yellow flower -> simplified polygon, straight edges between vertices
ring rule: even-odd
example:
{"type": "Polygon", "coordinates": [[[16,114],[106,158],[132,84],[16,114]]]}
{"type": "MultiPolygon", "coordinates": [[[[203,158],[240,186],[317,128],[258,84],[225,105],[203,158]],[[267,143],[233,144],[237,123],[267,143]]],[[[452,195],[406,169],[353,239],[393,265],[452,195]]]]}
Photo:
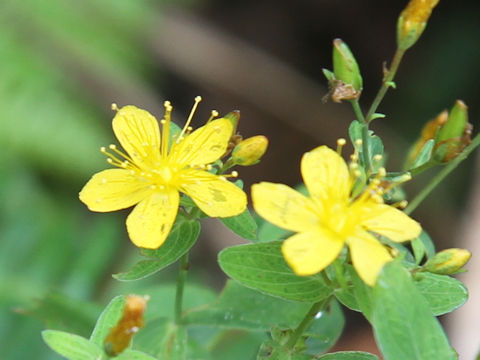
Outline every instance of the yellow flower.
{"type": "Polygon", "coordinates": [[[138,247],[154,249],[160,247],[167,238],[178,212],[180,192],[190,196],[198,207],[210,217],[228,217],[240,214],[246,207],[246,194],[224,177],[215,175],[207,171],[211,168],[209,164],[219,159],[224,154],[233,131],[233,126],[227,118],[212,120],[213,116],[204,126],[191,133],[190,121],[201,98],[197,97],[191,113],[182,131],[170,145],[169,142],[172,105],[165,101],[165,115],[162,121],[162,132],[156,119],[146,111],[129,105],[118,109],[112,123],[113,130],[125,153],[121,151],[114,145],[109,145],[110,153],[104,148],[100,149],[108,156],[108,162],[119,168],[104,170],[94,175],[79,194],[80,200],[86,204],[90,210],[101,212],[115,211],[136,205],[128,217],[126,223],[130,239],[138,247]]]}
{"type": "Polygon", "coordinates": [[[253,185],[252,190],[253,205],[258,214],[277,226],[293,231],[297,233],[284,241],[282,248],[283,257],[296,274],[306,276],[320,272],[335,260],[346,243],[350,250],[351,260],[359,275],[365,283],[373,286],[383,265],[392,259],[387,249],[373,236],[372,232],[386,237],[395,242],[401,242],[417,237],[421,231],[420,225],[401,211],[384,203],[380,195],[380,179],[375,179],[356,200],[350,198],[353,182],[347,165],[339,154],[325,146],[321,146],[303,155],[301,163],[301,172],[310,197],[305,196],[285,185],[265,182],[253,185]]]}

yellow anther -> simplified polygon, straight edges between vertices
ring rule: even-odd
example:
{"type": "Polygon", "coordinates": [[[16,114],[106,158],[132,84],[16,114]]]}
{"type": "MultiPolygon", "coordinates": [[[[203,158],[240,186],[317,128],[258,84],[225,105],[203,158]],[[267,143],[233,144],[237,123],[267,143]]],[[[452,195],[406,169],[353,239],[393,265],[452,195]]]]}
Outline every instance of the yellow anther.
{"type": "Polygon", "coordinates": [[[357,139],[356,138],[355,143],[357,146],[361,146],[363,143],[362,139],[357,139]]]}
{"type": "Polygon", "coordinates": [[[232,177],[238,177],[238,172],[236,171],[232,171],[231,174],[232,177]]]}
{"type": "Polygon", "coordinates": [[[360,170],[354,170],[353,173],[353,175],[357,178],[361,177],[362,173],[360,170]]]}
{"type": "Polygon", "coordinates": [[[206,168],[208,171],[212,170],[213,166],[210,164],[209,163],[206,167],[206,168]]]}
{"type": "Polygon", "coordinates": [[[344,138],[341,138],[337,139],[337,148],[336,150],[339,155],[341,155],[343,147],[346,145],[346,140],[344,138]]]}
{"type": "Polygon", "coordinates": [[[119,109],[116,103],[112,103],[111,106],[111,110],[116,111],[120,110],[119,109]]]}
{"type": "Polygon", "coordinates": [[[359,158],[359,157],[357,153],[353,153],[355,154],[350,155],[350,158],[353,163],[354,163],[358,162],[359,158]]]}
{"type": "Polygon", "coordinates": [[[381,178],[385,177],[386,175],[386,169],[383,167],[382,167],[378,169],[378,173],[377,176],[381,178]]]}
{"type": "Polygon", "coordinates": [[[382,160],[383,158],[383,156],[381,154],[377,154],[373,156],[373,160],[376,162],[378,162],[382,160]]]}
{"type": "Polygon", "coordinates": [[[402,182],[410,181],[412,178],[411,174],[409,173],[407,173],[403,175],[401,181],[402,179],[402,182]]]}

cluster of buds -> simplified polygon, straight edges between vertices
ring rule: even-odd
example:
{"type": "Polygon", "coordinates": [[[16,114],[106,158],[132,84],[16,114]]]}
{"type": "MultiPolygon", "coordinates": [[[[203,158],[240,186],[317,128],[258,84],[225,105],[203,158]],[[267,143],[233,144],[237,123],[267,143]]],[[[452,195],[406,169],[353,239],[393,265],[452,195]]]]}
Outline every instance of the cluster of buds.
{"type": "Polygon", "coordinates": [[[363,87],[363,80],[356,60],[348,46],[340,39],[335,39],[333,42],[333,72],[323,68],[323,72],[329,83],[330,92],[326,95],[331,97],[332,101],[339,103],[344,100],[353,100],[359,98],[363,87]]]}
{"type": "Polygon", "coordinates": [[[408,159],[410,165],[418,155],[423,147],[428,141],[433,140],[434,142],[432,157],[434,161],[442,163],[449,162],[458,156],[471,142],[472,125],[468,121],[468,110],[466,105],[462,101],[457,100],[449,113],[446,109],[432,120],[427,123],[422,130],[420,138],[411,149],[408,159]]]}

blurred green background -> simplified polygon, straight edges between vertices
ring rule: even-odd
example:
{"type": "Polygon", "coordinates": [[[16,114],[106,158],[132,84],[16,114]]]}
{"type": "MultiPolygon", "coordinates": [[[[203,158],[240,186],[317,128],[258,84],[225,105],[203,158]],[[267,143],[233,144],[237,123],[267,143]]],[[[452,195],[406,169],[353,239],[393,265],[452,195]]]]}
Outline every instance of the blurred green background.
{"type": "MultiPolygon", "coordinates": [[[[87,336],[98,313],[113,295],[145,290],[154,283],[166,283],[172,279],[170,271],[135,284],[117,282],[109,275],[124,270],[135,261],[136,249],[129,243],[124,227],[125,212],[110,214],[91,214],[78,199],[78,192],[93,173],[105,167],[105,159],[98,149],[115,141],[110,128],[112,101],[120,105],[135,104],[161,117],[161,105],[167,97],[176,106],[175,120],[181,122],[196,95],[202,95],[205,100],[197,114],[197,126],[214,107],[222,114],[236,108],[242,110],[241,132],[246,136],[262,133],[271,138],[270,150],[260,165],[240,170],[247,185],[260,180],[282,181],[294,185],[300,181],[298,162],[302,153],[324,142],[333,147],[336,137],[343,136],[353,116],[346,105],[322,104],[321,99],[327,90],[320,69],[331,66],[331,39],[340,37],[347,42],[355,54],[364,75],[365,89],[361,103],[370,104],[381,78],[381,64],[393,55],[396,18],[407,1],[268,1],[223,1],[83,0],[18,1],[4,0],[0,3],[0,255],[0,359],[59,359],[41,342],[40,331],[46,327],[74,329],[87,336]]],[[[407,55],[397,78],[398,90],[390,92],[379,110],[390,116],[373,127],[387,141],[398,141],[399,145],[390,149],[391,167],[400,168],[402,161],[401,151],[414,140],[424,123],[459,98],[468,104],[473,125],[479,113],[478,90],[480,47],[478,40],[480,6],[476,0],[457,2],[444,0],[437,8],[421,40],[407,55]]],[[[427,227],[440,247],[453,246],[452,239],[458,228],[458,220],[473,181],[471,164],[466,164],[437,191],[435,201],[429,200],[416,214],[427,227]]],[[[217,250],[236,240],[207,236],[197,248],[193,262],[200,273],[189,280],[220,289],[224,280],[215,262],[217,250]]]]}

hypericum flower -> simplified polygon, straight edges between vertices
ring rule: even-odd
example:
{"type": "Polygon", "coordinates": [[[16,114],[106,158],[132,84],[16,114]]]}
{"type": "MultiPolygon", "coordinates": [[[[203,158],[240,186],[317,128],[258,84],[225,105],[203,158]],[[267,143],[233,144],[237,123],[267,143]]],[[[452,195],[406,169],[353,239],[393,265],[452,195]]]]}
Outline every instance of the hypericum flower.
{"type": "MultiPolygon", "coordinates": [[[[381,195],[381,182],[379,178],[374,179],[358,198],[350,198],[354,179],[346,163],[339,154],[325,146],[321,146],[303,155],[301,163],[301,172],[310,197],[305,196],[286,185],[263,182],[252,186],[252,197],[255,210],[268,221],[280,227],[297,233],[284,241],[282,248],[283,257],[296,274],[306,276],[320,272],[335,260],[346,243],[350,250],[351,259],[356,270],[365,283],[373,286],[383,265],[392,259],[387,248],[378,241],[372,233],[382,235],[395,242],[401,242],[417,237],[421,231],[420,225],[395,207],[384,204],[381,195]]],[[[379,172],[384,175],[384,168],[379,172]]]]}
{"type": "Polygon", "coordinates": [[[100,150],[108,156],[107,162],[119,168],[104,170],[94,175],[78,195],[91,211],[106,212],[127,208],[137,204],[128,217],[126,223],[130,239],[138,247],[154,249],[160,247],[167,238],[178,212],[180,192],[190,196],[198,207],[210,217],[228,217],[240,214],[246,207],[246,194],[223,176],[214,175],[208,171],[211,167],[210,163],[215,162],[224,154],[233,131],[233,124],[226,118],[212,120],[217,113],[213,112],[207,124],[193,132],[189,125],[201,97],[197,97],[189,117],[183,129],[170,144],[170,130],[172,105],[165,101],[165,115],[161,122],[162,126],[161,133],[157,120],[149,113],[134,106],[126,106],[119,109],[113,106],[117,113],[113,120],[112,125],[115,135],[126,153],[122,152],[114,145],[109,146],[110,152],[104,148],[100,150]]]}

